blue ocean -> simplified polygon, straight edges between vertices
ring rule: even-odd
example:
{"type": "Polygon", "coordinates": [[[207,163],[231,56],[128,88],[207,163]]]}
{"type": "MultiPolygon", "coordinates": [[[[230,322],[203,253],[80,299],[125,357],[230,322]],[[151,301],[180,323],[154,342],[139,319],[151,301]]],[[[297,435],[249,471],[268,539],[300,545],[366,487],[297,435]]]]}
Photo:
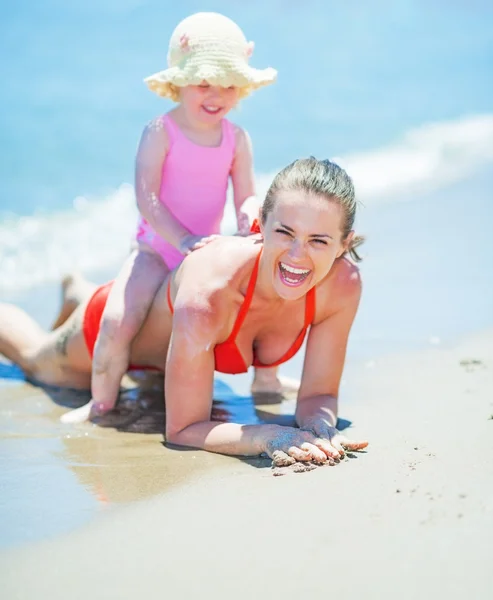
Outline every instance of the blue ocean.
{"type": "MultiPolygon", "coordinates": [[[[253,140],[259,196],[264,193],[275,171],[297,157],[312,155],[337,159],[353,177],[361,204],[357,230],[367,235],[363,265],[364,294],[349,350],[361,355],[447,342],[462,334],[493,324],[493,196],[493,6],[483,0],[383,0],[350,2],[271,0],[267,2],[103,0],[80,2],[19,0],[2,4],[0,30],[1,93],[0,98],[1,151],[0,258],[0,301],[16,301],[47,325],[55,312],[59,276],[76,268],[97,281],[114,276],[127,253],[136,221],[132,182],[135,151],[142,130],[149,119],[170,109],[172,104],[148,92],[142,78],[165,67],[168,39],[176,23],[189,14],[202,10],[222,12],[237,21],[255,45],[253,66],[278,68],[278,82],[246,99],[230,118],[248,130],[253,140]]],[[[226,233],[233,230],[232,209],[227,207],[223,228],[226,233]]]]}

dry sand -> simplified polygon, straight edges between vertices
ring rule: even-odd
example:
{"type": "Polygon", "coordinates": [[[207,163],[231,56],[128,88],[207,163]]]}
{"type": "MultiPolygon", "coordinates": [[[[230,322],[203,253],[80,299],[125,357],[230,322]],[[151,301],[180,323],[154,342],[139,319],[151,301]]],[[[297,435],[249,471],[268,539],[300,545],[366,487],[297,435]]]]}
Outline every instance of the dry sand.
{"type": "Polygon", "coordinates": [[[95,512],[88,524],[53,539],[9,549],[0,554],[0,597],[16,599],[140,598],[171,594],[176,598],[294,598],[310,597],[382,599],[488,599],[493,597],[493,570],[490,563],[493,546],[493,332],[484,332],[451,349],[433,348],[413,355],[386,357],[347,370],[342,416],[353,421],[353,433],[370,439],[369,450],[334,467],[323,467],[307,473],[274,477],[265,460],[247,462],[195,452],[184,453],[162,449],[158,434],[143,435],[102,430],[88,446],[100,444],[83,478],[84,440],[79,439],[76,454],[80,480],[95,495],[94,473],[100,473],[112,510],[95,512]],[[162,471],[166,463],[171,480],[179,472],[188,474],[169,489],[162,471]],[[195,470],[177,468],[178,461],[195,464],[195,470]]]}

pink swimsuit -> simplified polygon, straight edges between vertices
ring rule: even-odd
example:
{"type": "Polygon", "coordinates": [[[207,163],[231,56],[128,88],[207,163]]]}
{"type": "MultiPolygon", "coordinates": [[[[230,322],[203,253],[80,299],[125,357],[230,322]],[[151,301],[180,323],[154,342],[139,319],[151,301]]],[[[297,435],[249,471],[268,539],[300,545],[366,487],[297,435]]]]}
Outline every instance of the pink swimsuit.
{"type": "MultiPolygon", "coordinates": [[[[216,147],[199,146],[188,139],[169,115],[163,115],[162,120],[168,134],[169,146],[162,170],[162,178],[159,199],[182,225],[194,235],[210,235],[219,233],[225,206],[228,181],[235,153],[235,135],[232,123],[223,118],[222,123],[222,138],[220,146],[216,147]]],[[[177,249],[158,235],[144,218],[140,216],[136,239],[152,247],[163,259],[171,270],[181,263],[184,257],[177,249]]]]}

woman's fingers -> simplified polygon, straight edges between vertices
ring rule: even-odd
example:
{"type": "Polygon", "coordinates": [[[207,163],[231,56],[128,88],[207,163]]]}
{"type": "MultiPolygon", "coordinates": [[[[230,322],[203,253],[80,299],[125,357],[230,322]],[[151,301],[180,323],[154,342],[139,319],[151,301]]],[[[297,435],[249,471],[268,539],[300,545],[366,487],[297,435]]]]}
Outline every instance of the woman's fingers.
{"type": "Polygon", "coordinates": [[[330,438],[330,442],[332,446],[337,452],[339,456],[339,457],[343,457],[345,453],[343,445],[341,443],[341,437],[343,436],[336,435],[330,438]]]}
{"type": "Polygon", "coordinates": [[[289,466],[296,462],[305,463],[310,462],[318,464],[335,464],[345,455],[345,449],[356,450],[366,447],[367,442],[362,441],[354,442],[343,436],[334,428],[327,429],[316,436],[313,431],[299,429],[285,428],[280,428],[279,433],[268,443],[267,451],[273,460],[274,466],[289,466]]]}
{"type": "Polygon", "coordinates": [[[323,463],[327,461],[327,454],[323,451],[313,443],[305,442],[307,443],[302,444],[301,449],[310,453],[312,460],[317,463],[323,463]]]}
{"type": "Polygon", "coordinates": [[[338,436],[339,444],[347,450],[360,450],[366,448],[368,445],[368,441],[353,441],[349,439],[344,436],[338,436]]]}
{"type": "Polygon", "coordinates": [[[312,460],[311,454],[306,450],[302,450],[302,449],[296,446],[291,446],[288,450],[288,455],[292,457],[297,461],[302,462],[304,462],[312,460]]]}
{"type": "Polygon", "coordinates": [[[308,442],[304,442],[306,443],[302,443],[300,447],[296,446],[291,446],[288,451],[289,456],[293,457],[297,461],[302,462],[313,461],[320,464],[325,462],[327,458],[326,454],[319,448],[313,444],[308,442]]]}
{"type": "Polygon", "coordinates": [[[275,466],[280,467],[289,466],[295,463],[297,461],[282,450],[277,450],[273,452],[273,453],[271,458],[275,466]]]}
{"type": "Polygon", "coordinates": [[[329,443],[329,448],[326,443],[323,446],[317,442],[317,446],[321,447],[324,451],[328,452],[328,455],[336,458],[343,457],[345,453],[345,450],[360,450],[365,448],[369,445],[367,441],[354,441],[341,434],[335,427],[317,427],[313,429],[318,435],[321,441],[329,443]]]}
{"type": "Polygon", "coordinates": [[[340,457],[340,452],[327,440],[319,438],[314,442],[319,449],[324,452],[327,457],[338,460],[340,457]]]}

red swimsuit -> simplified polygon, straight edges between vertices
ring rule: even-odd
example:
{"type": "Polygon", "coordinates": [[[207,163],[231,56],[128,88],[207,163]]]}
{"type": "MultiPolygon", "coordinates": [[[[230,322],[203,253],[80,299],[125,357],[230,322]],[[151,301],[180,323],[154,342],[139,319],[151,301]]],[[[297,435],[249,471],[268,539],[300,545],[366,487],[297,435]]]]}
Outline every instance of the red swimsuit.
{"type": "MultiPolygon", "coordinates": [[[[235,342],[238,333],[248,312],[252,299],[257,278],[260,257],[261,253],[258,254],[248,285],[245,297],[230,335],[224,342],[218,344],[214,347],[215,363],[215,370],[222,373],[235,374],[247,372],[248,366],[245,361],[235,342]]],[[[294,356],[300,348],[304,340],[308,327],[312,324],[315,311],[315,288],[311,288],[306,295],[305,308],[305,317],[304,326],[297,337],[294,343],[282,357],[273,363],[269,364],[264,364],[259,361],[254,354],[253,362],[253,366],[263,368],[275,367],[285,362],[294,356]]],[[[168,302],[171,313],[173,313],[173,309],[170,292],[170,283],[169,281],[167,293],[168,302]]]]}
{"type": "MultiPolygon", "coordinates": [[[[235,342],[236,338],[250,307],[257,278],[260,256],[259,252],[248,285],[244,301],[240,309],[232,331],[227,340],[215,346],[214,350],[215,360],[215,370],[222,373],[234,374],[247,372],[248,367],[235,342]]],[[[112,281],[98,288],[88,302],[83,319],[83,333],[90,356],[93,356],[94,348],[99,331],[100,322],[112,284],[112,281]]],[[[315,288],[311,288],[306,295],[305,306],[305,318],[303,327],[293,344],[283,356],[272,364],[264,364],[259,361],[254,353],[253,366],[264,368],[273,367],[285,362],[294,356],[300,348],[304,340],[308,327],[312,324],[315,311],[315,288]]],[[[169,281],[167,293],[168,302],[171,313],[173,313],[173,307],[171,299],[169,281]]],[[[131,364],[130,369],[139,369],[148,368],[131,364]]]]}

